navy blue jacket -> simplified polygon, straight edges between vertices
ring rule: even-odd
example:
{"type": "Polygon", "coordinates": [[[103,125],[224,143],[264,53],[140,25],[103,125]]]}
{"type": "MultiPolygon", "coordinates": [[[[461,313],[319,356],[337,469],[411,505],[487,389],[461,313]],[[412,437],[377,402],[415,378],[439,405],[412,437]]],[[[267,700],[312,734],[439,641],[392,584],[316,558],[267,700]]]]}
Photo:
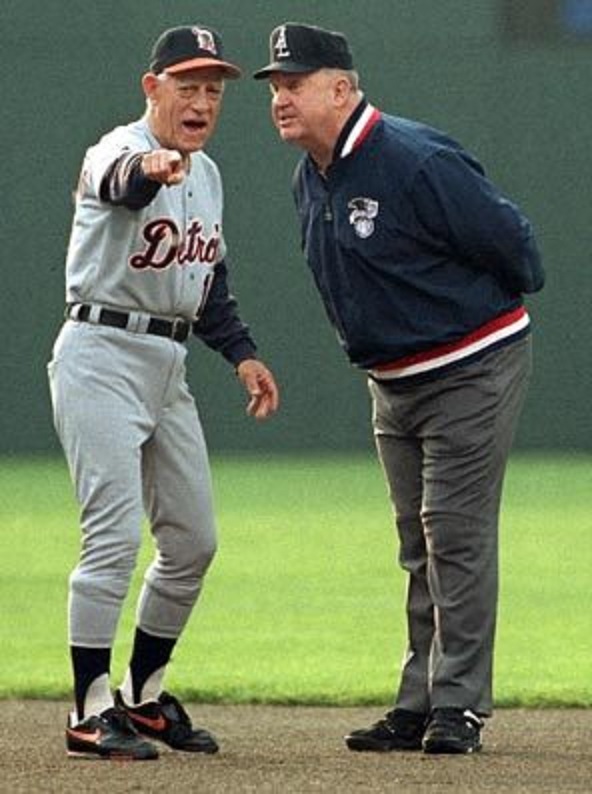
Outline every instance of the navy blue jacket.
{"type": "Polygon", "coordinates": [[[330,319],[351,362],[378,375],[384,371],[387,377],[413,375],[434,368],[446,367],[528,333],[528,319],[521,295],[541,289],[545,278],[530,224],[518,208],[487,179],[480,164],[456,142],[435,129],[413,121],[384,115],[363,100],[353,113],[337,141],[333,161],[323,177],[310,155],[303,157],[295,171],[293,189],[301,224],[303,249],[330,319]]]}

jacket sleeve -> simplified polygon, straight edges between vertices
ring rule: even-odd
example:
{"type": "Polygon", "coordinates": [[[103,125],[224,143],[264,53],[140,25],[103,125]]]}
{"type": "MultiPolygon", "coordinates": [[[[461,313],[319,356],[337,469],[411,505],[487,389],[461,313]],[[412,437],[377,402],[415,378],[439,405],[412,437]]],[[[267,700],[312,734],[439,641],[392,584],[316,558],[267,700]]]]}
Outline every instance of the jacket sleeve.
{"type": "Polygon", "coordinates": [[[204,306],[197,319],[193,324],[193,333],[212,349],[220,353],[232,364],[236,366],[243,360],[250,358],[256,358],[256,346],[250,334],[248,326],[241,321],[238,312],[237,300],[230,294],[228,286],[228,273],[226,264],[223,260],[214,267],[213,279],[204,306]]]}
{"type": "Polygon", "coordinates": [[[538,291],[544,285],[544,272],[531,224],[516,205],[506,198],[485,175],[479,164],[461,151],[444,150],[433,155],[424,162],[413,183],[412,199],[418,220],[433,238],[440,243],[445,242],[458,259],[473,267],[490,271],[512,292],[529,293],[538,291]]]}
{"type": "Polygon", "coordinates": [[[119,206],[124,206],[132,210],[139,210],[151,203],[162,184],[146,177],[142,171],[141,164],[143,153],[132,153],[126,152],[115,160],[109,167],[102,178],[100,186],[100,200],[119,206]]]}

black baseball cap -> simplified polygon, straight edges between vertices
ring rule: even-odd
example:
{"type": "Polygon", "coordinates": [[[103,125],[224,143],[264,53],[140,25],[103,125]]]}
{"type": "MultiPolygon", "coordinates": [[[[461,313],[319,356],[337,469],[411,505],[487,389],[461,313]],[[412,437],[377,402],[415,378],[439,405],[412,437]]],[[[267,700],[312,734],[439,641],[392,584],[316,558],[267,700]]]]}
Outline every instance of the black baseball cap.
{"type": "Polygon", "coordinates": [[[323,68],[333,68],[347,70],[353,69],[353,59],[347,40],[342,33],[331,31],[315,26],[289,22],[276,27],[270,35],[270,63],[253,74],[255,79],[264,79],[274,72],[295,73],[303,73],[316,71],[323,68]]]}
{"type": "Polygon", "coordinates": [[[150,70],[155,73],[177,74],[185,71],[202,68],[219,68],[227,78],[234,79],[241,77],[241,69],[223,59],[223,48],[220,35],[215,30],[198,24],[190,26],[185,26],[168,29],[161,34],[153,46],[150,62],[150,70]]]}

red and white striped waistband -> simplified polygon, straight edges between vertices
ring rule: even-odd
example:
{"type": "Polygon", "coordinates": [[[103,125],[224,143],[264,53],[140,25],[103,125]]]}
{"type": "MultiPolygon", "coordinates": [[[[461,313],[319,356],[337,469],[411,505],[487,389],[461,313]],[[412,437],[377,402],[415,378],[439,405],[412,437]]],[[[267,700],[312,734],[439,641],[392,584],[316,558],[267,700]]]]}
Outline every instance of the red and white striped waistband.
{"type": "Polygon", "coordinates": [[[530,318],[524,306],[504,314],[485,324],[456,342],[442,345],[427,351],[403,357],[392,362],[378,365],[374,368],[369,370],[369,375],[378,380],[387,380],[403,378],[428,372],[456,362],[480,352],[497,343],[519,333],[530,325],[530,318]]]}

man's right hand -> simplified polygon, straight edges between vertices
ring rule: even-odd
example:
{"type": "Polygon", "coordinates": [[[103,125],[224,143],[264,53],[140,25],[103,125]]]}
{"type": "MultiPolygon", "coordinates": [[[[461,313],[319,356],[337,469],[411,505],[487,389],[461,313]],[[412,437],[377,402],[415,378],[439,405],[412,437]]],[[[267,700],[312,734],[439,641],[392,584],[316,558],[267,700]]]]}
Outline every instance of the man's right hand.
{"type": "Polygon", "coordinates": [[[157,149],[144,154],[142,158],[142,170],[147,178],[165,185],[173,185],[180,184],[185,177],[187,168],[187,161],[177,150],[157,149]]]}

